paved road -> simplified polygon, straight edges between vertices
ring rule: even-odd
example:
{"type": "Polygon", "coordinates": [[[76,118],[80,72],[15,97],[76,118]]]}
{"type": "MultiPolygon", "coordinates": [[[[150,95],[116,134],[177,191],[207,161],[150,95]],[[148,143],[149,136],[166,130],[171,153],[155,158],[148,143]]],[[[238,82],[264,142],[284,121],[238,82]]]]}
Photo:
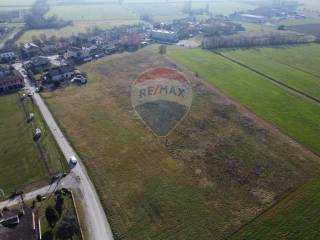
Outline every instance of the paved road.
{"type": "MultiPolygon", "coordinates": [[[[38,189],[32,192],[28,193],[23,196],[24,198],[24,200],[28,200],[35,199],[39,194],[42,195],[48,194],[53,192],[56,188],[57,187],[57,183],[53,183],[55,184],[49,185],[38,189]]],[[[20,202],[20,198],[16,197],[18,198],[16,198],[12,200],[8,200],[1,202],[0,203],[0,209],[2,209],[5,207],[10,207],[19,203],[20,202]]]]}
{"type": "MultiPolygon", "coordinates": [[[[86,170],[79,157],[64,136],[47,107],[40,95],[34,91],[35,89],[30,83],[29,79],[21,72],[23,71],[22,64],[20,63],[14,65],[15,69],[19,71],[25,78],[25,84],[29,91],[33,92],[33,98],[34,102],[39,108],[46,122],[63,153],[67,161],[72,156],[77,156],[78,163],[72,170],[68,177],[62,181],[61,185],[68,188],[72,188],[74,193],[78,198],[80,200],[81,208],[84,213],[89,237],[93,240],[113,240],[113,237],[111,229],[106,217],[104,210],[99,199],[96,191],[88,175],[86,170]]],[[[41,190],[45,192],[45,189],[41,190]]]]}

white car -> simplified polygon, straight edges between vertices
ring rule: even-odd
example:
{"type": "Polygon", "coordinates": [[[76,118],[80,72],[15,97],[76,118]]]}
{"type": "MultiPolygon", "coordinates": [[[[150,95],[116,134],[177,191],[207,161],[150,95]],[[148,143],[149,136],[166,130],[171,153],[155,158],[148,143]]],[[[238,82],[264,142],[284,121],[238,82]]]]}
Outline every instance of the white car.
{"type": "Polygon", "coordinates": [[[71,156],[69,160],[69,164],[73,166],[77,165],[77,160],[75,156],[71,156]]]}

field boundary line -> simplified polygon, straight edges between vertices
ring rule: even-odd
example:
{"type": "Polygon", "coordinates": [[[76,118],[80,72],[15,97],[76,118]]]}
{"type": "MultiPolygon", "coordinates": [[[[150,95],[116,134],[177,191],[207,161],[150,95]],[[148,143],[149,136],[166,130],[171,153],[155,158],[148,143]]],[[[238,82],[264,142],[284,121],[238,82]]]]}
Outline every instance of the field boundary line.
{"type": "Polygon", "coordinates": [[[284,65],[288,67],[304,73],[312,76],[318,78],[320,78],[320,75],[310,72],[296,66],[291,65],[281,61],[275,59],[264,54],[260,54],[263,56],[268,59],[278,63],[284,65]]]}
{"type": "Polygon", "coordinates": [[[254,222],[260,217],[271,210],[272,209],[276,207],[286,199],[295,193],[309,183],[310,182],[315,180],[316,176],[313,176],[313,177],[305,181],[305,182],[298,186],[290,190],[290,189],[281,196],[278,201],[275,202],[261,212],[249,221],[247,222],[229,235],[229,236],[225,238],[225,240],[229,240],[237,234],[243,229],[250,225],[250,224],[254,222]]]}
{"type": "Polygon", "coordinates": [[[320,99],[319,99],[308,94],[287,84],[268,75],[255,69],[255,68],[249,66],[243,63],[225,55],[223,53],[213,50],[211,50],[213,53],[226,59],[230,61],[259,75],[271,81],[288,89],[308,99],[316,102],[320,104],[320,99]]]}

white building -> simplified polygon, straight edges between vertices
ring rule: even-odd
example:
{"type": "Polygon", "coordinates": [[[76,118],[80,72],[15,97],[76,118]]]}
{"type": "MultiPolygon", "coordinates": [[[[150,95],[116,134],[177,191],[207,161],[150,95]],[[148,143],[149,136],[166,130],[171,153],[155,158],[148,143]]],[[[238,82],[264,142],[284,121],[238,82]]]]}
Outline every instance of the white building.
{"type": "Polygon", "coordinates": [[[151,33],[151,38],[157,41],[168,42],[177,42],[178,40],[178,36],[176,32],[164,30],[152,30],[151,33]]]}

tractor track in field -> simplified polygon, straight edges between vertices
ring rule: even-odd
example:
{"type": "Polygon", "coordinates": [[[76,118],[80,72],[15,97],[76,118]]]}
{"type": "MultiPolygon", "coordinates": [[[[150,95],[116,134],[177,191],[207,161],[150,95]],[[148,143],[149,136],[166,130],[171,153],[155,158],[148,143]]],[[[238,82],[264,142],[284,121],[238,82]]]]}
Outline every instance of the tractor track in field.
{"type": "Polygon", "coordinates": [[[239,61],[227,56],[220,52],[213,50],[211,50],[213,53],[226,59],[236,64],[253,72],[269,80],[270,81],[275,83],[281,86],[286,88],[291,91],[296,93],[310,100],[318,103],[319,105],[320,103],[320,99],[312,96],[304,92],[285,83],[266,74],[262,72],[239,61]]]}

